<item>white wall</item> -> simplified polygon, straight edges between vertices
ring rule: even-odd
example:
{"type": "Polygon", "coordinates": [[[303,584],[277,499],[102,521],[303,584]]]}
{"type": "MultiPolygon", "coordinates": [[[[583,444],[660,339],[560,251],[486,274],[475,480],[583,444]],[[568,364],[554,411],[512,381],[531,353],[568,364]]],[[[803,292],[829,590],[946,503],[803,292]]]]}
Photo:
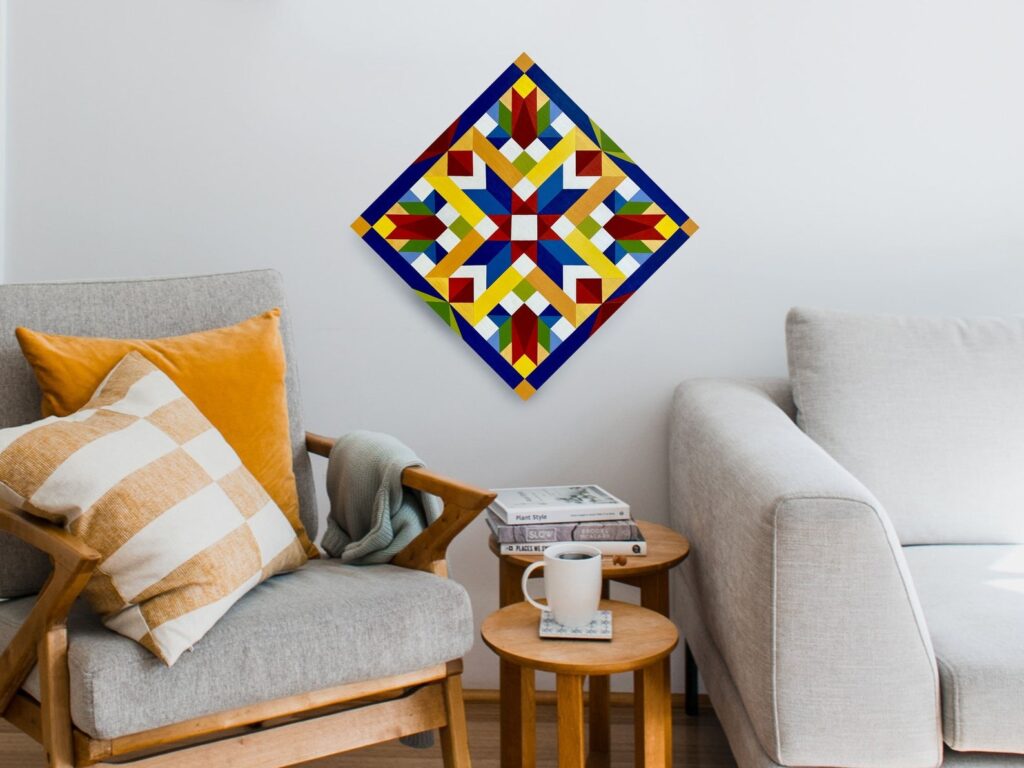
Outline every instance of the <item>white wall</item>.
{"type": "MultiPolygon", "coordinates": [[[[802,1],[600,2],[334,2],[330,0],[10,1],[7,279],[17,281],[202,272],[272,266],[285,273],[299,342],[307,424],[327,434],[365,427],[399,434],[439,470],[488,486],[595,480],[631,501],[638,517],[664,521],[667,506],[666,419],[673,385],[691,376],[779,374],[785,370],[782,317],[791,304],[909,312],[1018,313],[1024,281],[1024,108],[1022,100],[1024,6],[1015,0],[818,2],[802,1]],[[480,91],[525,49],[702,225],[698,234],[528,403],[520,402],[351,231],[347,225],[480,91]]],[[[496,564],[485,550],[483,525],[476,525],[455,545],[453,571],[470,588],[479,618],[496,605],[496,564]]],[[[494,686],[497,663],[479,643],[469,659],[467,685],[494,686]]]]}
{"type": "Polygon", "coordinates": [[[6,257],[6,159],[6,89],[7,47],[6,40],[8,8],[7,0],[0,0],[0,284],[4,283],[5,279],[6,257]]]}

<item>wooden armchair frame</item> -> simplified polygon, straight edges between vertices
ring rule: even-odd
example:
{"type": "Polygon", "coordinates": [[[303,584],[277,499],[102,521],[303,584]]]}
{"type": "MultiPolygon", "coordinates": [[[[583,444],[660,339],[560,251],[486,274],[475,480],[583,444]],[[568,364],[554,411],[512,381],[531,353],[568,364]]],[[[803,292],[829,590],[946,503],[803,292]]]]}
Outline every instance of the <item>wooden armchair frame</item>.
{"type": "MultiPolygon", "coordinates": [[[[54,569],[30,614],[0,658],[0,710],[4,718],[44,746],[50,768],[69,768],[129,766],[136,768],[183,768],[202,764],[218,768],[279,768],[438,728],[445,768],[470,768],[461,679],[461,658],[414,672],[276,699],[109,740],[95,739],[75,728],[70,718],[67,626],[68,612],[87,583],[101,556],[56,526],[20,513],[0,508],[0,531],[10,533],[50,556],[54,569]],[[37,661],[40,669],[40,703],[20,689],[37,661]]],[[[494,494],[455,481],[421,468],[405,469],[403,485],[441,497],[444,513],[394,558],[392,564],[447,576],[446,551],[451,541],[494,499],[494,494]]],[[[327,457],[335,440],[307,432],[306,445],[309,453],[327,457]]]]}

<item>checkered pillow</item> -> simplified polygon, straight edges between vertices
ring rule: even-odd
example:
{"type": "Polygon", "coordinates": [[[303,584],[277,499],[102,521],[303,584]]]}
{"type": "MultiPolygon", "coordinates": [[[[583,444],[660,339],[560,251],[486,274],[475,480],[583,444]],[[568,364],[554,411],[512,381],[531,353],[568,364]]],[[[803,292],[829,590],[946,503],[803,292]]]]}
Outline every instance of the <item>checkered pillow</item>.
{"type": "Polygon", "coordinates": [[[169,665],[197,642],[246,592],[271,575],[298,568],[307,558],[287,519],[220,434],[165,374],[136,352],[123,357],[82,410],[62,418],[50,417],[29,425],[0,430],[0,501],[61,525],[101,554],[102,560],[85,593],[110,629],[136,640],[169,665]]]}

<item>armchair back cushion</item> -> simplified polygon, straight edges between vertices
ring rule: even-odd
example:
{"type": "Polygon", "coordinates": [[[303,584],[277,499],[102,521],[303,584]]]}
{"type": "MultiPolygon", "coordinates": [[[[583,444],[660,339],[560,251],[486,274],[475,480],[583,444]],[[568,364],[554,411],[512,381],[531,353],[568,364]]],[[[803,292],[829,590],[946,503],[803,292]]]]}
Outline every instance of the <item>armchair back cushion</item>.
{"type": "MultiPolygon", "coordinates": [[[[287,363],[287,393],[293,468],[299,497],[301,519],[311,539],[315,539],[318,526],[315,494],[301,419],[302,411],[292,337],[281,277],[272,269],[219,275],[132,281],[0,285],[0,428],[26,424],[39,419],[41,394],[31,367],[25,359],[13,333],[18,325],[49,333],[117,338],[160,338],[233,325],[273,307],[282,307],[281,332],[287,363]]],[[[49,571],[49,565],[42,554],[5,534],[0,534],[0,599],[38,592],[49,571]]]]}
{"type": "Polygon", "coordinates": [[[870,490],[884,506],[903,545],[938,544],[1024,543],[1024,415],[1024,319],[996,318],[963,319],[859,315],[794,308],[787,317],[787,345],[791,381],[799,426],[870,490]]]}

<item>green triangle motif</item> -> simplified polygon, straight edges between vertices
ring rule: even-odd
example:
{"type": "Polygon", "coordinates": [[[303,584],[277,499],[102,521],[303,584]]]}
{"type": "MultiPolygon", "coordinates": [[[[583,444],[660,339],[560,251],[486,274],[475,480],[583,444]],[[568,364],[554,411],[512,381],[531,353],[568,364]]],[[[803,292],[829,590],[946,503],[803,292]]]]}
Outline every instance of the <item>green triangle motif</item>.
{"type": "Polygon", "coordinates": [[[399,204],[407,214],[418,215],[432,215],[433,211],[425,203],[417,201],[410,201],[408,202],[400,202],[399,204]]]}
{"type": "Polygon", "coordinates": [[[616,213],[627,215],[642,214],[653,204],[649,202],[634,202],[630,201],[621,205],[616,213]]]}
{"type": "Polygon", "coordinates": [[[428,240],[409,240],[398,250],[401,252],[422,253],[426,251],[433,242],[428,240]]]}
{"type": "Polygon", "coordinates": [[[506,347],[511,343],[511,317],[499,327],[499,343],[502,349],[506,347]]]}
{"type": "Polygon", "coordinates": [[[607,155],[632,163],[633,161],[611,138],[607,136],[593,120],[591,120],[591,125],[598,145],[607,155]]]}
{"type": "Polygon", "coordinates": [[[417,295],[426,302],[431,309],[453,330],[461,336],[460,330],[455,317],[455,313],[450,304],[442,299],[422,292],[416,291],[417,295]]]}
{"type": "Polygon", "coordinates": [[[550,100],[537,110],[537,129],[538,135],[544,131],[547,130],[550,125],[550,100]]]}
{"type": "Polygon", "coordinates": [[[550,328],[545,322],[539,322],[537,327],[538,331],[538,344],[545,350],[550,351],[550,328]]]}
{"type": "Polygon", "coordinates": [[[512,130],[511,119],[511,110],[503,104],[499,104],[499,125],[507,134],[511,135],[512,130]]]}

